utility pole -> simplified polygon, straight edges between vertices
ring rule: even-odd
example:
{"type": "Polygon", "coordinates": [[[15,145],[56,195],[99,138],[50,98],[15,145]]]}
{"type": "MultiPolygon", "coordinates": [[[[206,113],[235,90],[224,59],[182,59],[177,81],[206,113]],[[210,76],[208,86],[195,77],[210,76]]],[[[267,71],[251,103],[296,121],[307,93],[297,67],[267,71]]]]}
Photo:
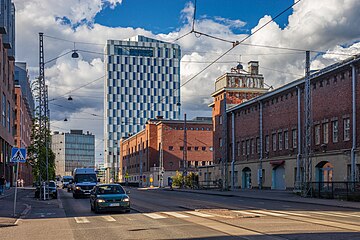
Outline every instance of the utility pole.
{"type": "MultiPolygon", "coordinates": [[[[48,142],[49,140],[47,136],[49,132],[49,120],[48,99],[47,88],[45,84],[44,67],[45,62],[44,61],[44,50],[43,33],[39,33],[39,76],[38,81],[39,93],[38,102],[39,100],[38,113],[38,119],[39,123],[38,130],[40,138],[40,143],[38,147],[45,146],[46,150],[46,167],[47,185],[48,183],[48,142]]],[[[47,199],[45,195],[46,195],[44,190],[44,200],[47,199]]],[[[41,176],[41,171],[40,174],[40,184],[42,179],[41,176]]]]}
{"type": "Polygon", "coordinates": [[[228,160],[227,141],[227,124],[226,101],[226,92],[224,93],[223,102],[223,109],[222,116],[221,116],[223,120],[222,121],[222,149],[223,155],[222,153],[223,159],[222,158],[223,165],[223,170],[224,174],[223,181],[223,190],[227,190],[228,186],[228,160]]]}
{"type": "Polygon", "coordinates": [[[304,158],[303,167],[304,165],[305,176],[303,196],[307,196],[309,192],[311,193],[312,188],[311,184],[312,178],[312,171],[311,148],[311,129],[312,125],[311,106],[311,95],[310,72],[310,51],[306,51],[306,55],[305,86],[305,102],[304,106],[305,110],[305,121],[304,125],[305,135],[304,158]]]}

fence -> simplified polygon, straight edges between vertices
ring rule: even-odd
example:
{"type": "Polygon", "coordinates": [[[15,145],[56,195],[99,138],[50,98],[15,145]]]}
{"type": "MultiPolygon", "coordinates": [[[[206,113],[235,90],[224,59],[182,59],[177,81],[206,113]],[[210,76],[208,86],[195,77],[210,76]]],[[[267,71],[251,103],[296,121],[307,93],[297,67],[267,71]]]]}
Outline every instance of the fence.
{"type": "Polygon", "coordinates": [[[217,180],[213,180],[203,181],[199,181],[198,184],[200,189],[221,189],[222,187],[222,183],[221,179],[217,180]]]}
{"type": "Polygon", "coordinates": [[[342,199],[350,201],[360,201],[360,182],[312,182],[311,184],[312,188],[311,189],[311,193],[313,197],[321,198],[342,199]]]}

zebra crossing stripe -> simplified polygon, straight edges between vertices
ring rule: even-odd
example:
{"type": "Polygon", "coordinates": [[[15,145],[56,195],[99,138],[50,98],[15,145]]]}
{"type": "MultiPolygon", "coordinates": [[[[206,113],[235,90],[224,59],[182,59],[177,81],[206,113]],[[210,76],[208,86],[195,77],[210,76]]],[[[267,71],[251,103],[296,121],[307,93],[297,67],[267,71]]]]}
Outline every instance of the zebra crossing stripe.
{"type": "Polygon", "coordinates": [[[117,220],[113,218],[114,217],[108,216],[102,216],[102,218],[106,221],[110,222],[114,222],[117,220]]]}
{"type": "Polygon", "coordinates": [[[250,212],[238,210],[233,210],[233,212],[243,214],[241,215],[255,216],[255,217],[266,216],[262,214],[257,214],[250,212]]]}
{"type": "Polygon", "coordinates": [[[187,218],[190,216],[185,215],[175,212],[163,212],[161,213],[165,214],[178,218],[187,218]]]}
{"type": "Polygon", "coordinates": [[[195,211],[187,211],[186,213],[197,216],[202,217],[214,217],[214,216],[207,214],[195,211]]]}
{"type": "Polygon", "coordinates": [[[259,213],[262,214],[266,215],[279,217],[286,216],[285,214],[270,212],[263,211],[259,210],[251,210],[251,212],[259,213]]]}
{"type": "Polygon", "coordinates": [[[167,218],[167,217],[154,213],[145,213],[144,215],[153,219],[162,219],[167,218]]]}
{"type": "Polygon", "coordinates": [[[77,223],[89,223],[90,221],[85,217],[74,217],[74,218],[77,223]]]}

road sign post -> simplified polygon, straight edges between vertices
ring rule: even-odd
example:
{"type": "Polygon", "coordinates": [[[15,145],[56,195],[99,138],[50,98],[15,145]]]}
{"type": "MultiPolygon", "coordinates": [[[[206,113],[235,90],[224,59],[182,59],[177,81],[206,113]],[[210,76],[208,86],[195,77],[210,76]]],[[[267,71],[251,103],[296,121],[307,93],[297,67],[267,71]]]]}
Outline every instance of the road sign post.
{"type": "Polygon", "coordinates": [[[25,163],[26,161],[26,149],[24,148],[14,148],[16,147],[12,148],[11,162],[16,163],[16,171],[15,188],[14,201],[13,214],[14,218],[16,215],[16,211],[17,193],[17,186],[19,171],[19,163],[25,163]]]}

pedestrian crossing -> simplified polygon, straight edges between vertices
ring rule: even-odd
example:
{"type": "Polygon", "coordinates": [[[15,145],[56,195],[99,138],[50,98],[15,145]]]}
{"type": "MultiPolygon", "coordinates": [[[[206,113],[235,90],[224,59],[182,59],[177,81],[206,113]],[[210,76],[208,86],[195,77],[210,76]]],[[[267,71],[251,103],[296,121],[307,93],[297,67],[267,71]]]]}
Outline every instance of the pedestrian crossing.
{"type": "MultiPolygon", "coordinates": [[[[226,218],[239,218],[260,217],[264,217],[268,216],[273,217],[297,217],[308,218],[312,216],[318,216],[327,217],[331,216],[335,217],[344,218],[353,217],[360,218],[360,214],[358,213],[327,212],[302,212],[286,211],[270,210],[272,211],[262,210],[249,209],[245,210],[230,210],[215,212],[211,212],[205,210],[199,211],[187,211],[177,212],[173,211],[165,212],[143,213],[137,214],[132,214],[133,217],[143,216],[149,219],[155,220],[159,220],[175,218],[182,219],[187,220],[185,219],[197,217],[213,219],[226,218]]],[[[97,221],[106,222],[112,222],[123,221],[123,216],[119,215],[122,218],[116,219],[117,214],[114,217],[109,215],[103,216],[78,217],[74,217],[74,219],[77,224],[85,224],[97,221]]]]}

